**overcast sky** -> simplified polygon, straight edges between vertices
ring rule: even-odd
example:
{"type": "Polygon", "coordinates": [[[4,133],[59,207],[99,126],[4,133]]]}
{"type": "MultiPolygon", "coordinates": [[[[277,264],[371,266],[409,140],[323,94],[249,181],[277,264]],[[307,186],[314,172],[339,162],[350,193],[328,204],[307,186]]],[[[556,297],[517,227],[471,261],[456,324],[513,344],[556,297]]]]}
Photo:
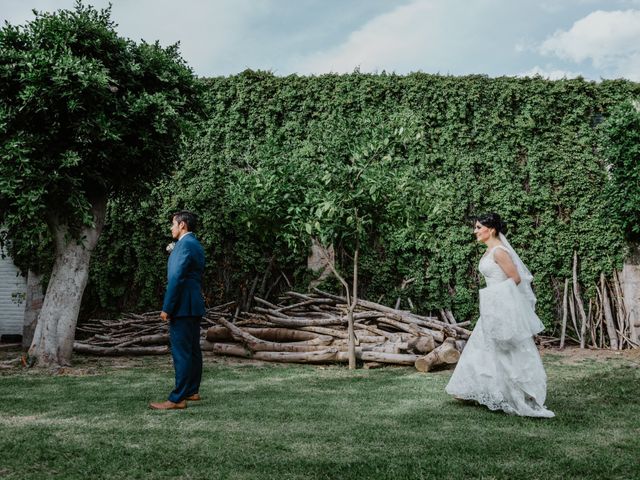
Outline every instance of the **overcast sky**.
{"type": "MultiPolygon", "coordinates": [[[[112,0],[112,16],[121,34],[134,40],[160,41],[164,46],[180,41],[182,54],[199,77],[235,74],[248,68],[269,70],[278,75],[360,71],[408,73],[414,71],[457,75],[486,73],[490,76],[539,74],[551,78],[583,76],[588,79],[623,78],[640,81],[640,0],[112,0]]],[[[74,0],[0,0],[0,19],[20,25],[33,18],[32,8],[49,11],[73,6],[74,0]]],[[[87,2],[102,9],[109,1],[95,0],[87,2]]]]}

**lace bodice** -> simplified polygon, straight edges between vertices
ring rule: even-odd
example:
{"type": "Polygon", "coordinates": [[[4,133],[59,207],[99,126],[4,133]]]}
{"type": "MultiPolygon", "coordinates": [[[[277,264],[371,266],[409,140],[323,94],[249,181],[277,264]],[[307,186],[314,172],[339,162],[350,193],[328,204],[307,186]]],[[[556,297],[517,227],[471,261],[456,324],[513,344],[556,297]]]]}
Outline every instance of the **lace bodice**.
{"type": "Polygon", "coordinates": [[[485,279],[487,286],[492,285],[507,280],[507,276],[500,266],[495,262],[494,257],[495,251],[499,248],[509,253],[507,249],[502,245],[498,245],[487,252],[481,259],[478,267],[485,279]]]}

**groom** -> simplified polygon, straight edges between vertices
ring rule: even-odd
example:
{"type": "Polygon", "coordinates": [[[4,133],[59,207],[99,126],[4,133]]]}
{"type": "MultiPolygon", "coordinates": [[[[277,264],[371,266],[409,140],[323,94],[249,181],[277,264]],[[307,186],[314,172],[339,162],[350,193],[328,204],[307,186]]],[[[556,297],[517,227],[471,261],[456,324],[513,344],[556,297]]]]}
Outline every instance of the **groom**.
{"type": "Polygon", "coordinates": [[[204,250],[192,232],[195,228],[196,220],[194,215],[187,211],[180,211],[171,216],[172,225],[171,229],[172,237],[177,240],[168,260],[168,283],[160,316],[163,321],[169,321],[169,329],[172,355],[175,372],[175,387],[167,401],[149,404],[150,408],[160,410],[185,409],[188,401],[201,401],[199,393],[202,371],[202,356],[200,348],[200,321],[205,312],[204,300],[201,291],[201,284],[205,263],[204,250]]]}

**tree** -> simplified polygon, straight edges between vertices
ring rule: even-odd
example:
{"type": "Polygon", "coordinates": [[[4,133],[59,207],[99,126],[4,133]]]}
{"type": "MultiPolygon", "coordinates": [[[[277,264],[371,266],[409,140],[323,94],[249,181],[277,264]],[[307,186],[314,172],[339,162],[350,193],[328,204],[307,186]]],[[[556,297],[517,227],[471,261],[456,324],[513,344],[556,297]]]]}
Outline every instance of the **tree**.
{"type": "Polygon", "coordinates": [[[331,123],[334,127],[331,141],[318,149],[327,155],[321,164],[297,162],[310,168],[307,174],[297,176],[309,178],[304,195],[299,204],[290,208],[289,231],[285,230],[285,235],[316,236],[326,252],[331,244],[347,253],[351,260],[352,273],[350,284],[347,276],[340,273],[339,267],[328,261],[329,266],[345,290],[348,306],[347,321],[348,325],[349,369],[355,369],[356,363],[354,312],[358,302],[358,275],[359,257],[363,245],[373,245],[381,232],[403,222],[406,204],[416,190],[412,181],[413,166],[408,158],[409,151],[422,141],[424,135],[418,119],[411,112],[402,111],[388,116],[363,114],[367,117],[359,129],[338,115],[331,123]]]}
{"type": "Polygon", "coordinates": [[[179,151],[180,138],[199,104],[199,86],[192,72],[180,56],[177,44],[163,49],[158,43],[135,43],[118,35],[109,9],[97,10],[78,1],[74,9],[47,13],[34,12],[36,18],[22,26],[5,25],[0,32],[0,223],[4,223],[12,253],[30,267],[31,262],[41,263],[42,256],[29,257],[40,245],[51,242],[54,259],[50,277],[29,355],[41,366],[65,365],[70,363],[79,308],[88,277],[90,259],[104,225],[107,202],[111,198],[136,196],[158,177],[168,172],[179,151]]]}

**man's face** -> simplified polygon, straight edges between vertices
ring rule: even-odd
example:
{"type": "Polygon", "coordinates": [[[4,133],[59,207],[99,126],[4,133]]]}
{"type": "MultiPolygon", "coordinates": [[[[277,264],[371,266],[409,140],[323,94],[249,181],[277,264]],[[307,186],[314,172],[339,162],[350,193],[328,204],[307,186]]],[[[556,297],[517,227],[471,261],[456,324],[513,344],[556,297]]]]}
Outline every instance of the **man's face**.
{"type": "Polygon", "coordinates": [[[176,221],[175,217],[172,222],[171,229],[172,238],[177,239],[179,238],[181,232],[180,231],[180,224],[176,221]]]}

